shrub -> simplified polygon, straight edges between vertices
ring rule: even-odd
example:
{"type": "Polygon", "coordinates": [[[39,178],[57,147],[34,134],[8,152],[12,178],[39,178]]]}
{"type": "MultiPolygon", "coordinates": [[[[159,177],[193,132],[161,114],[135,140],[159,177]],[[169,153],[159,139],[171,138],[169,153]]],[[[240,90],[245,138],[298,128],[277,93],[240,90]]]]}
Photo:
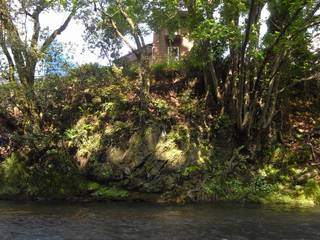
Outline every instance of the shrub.
{"type": "Polygon", "coordinates": [[[154,64],[151,67],[151,71],[154,75],[156,79],[160,79],[171,78],[177,77],[180,73],[181,74],[184,68],[183,65],[183,63],[179,61],[174,61],[176,62],[171,62],[169,63],[165,62],[154,64]]]}
{"type": "Polygon", "coordinates": [[[320,187],[319,183],[315,180],[310,178],[306,184],[305,183],[304,190],[306,197],[311,198],[313,199],[315,203],[319,205],[320,203],[320,187]]]}
{"type": "Polygon", "coordinates": [[[103,80],[108,79],[110,75],[110,71],[109,67],[102,66],[97,63],[91,63],[89,64],[84,64],[80,66],[77,68],[72,69],[69,74],[71,78],[76,78],[80,80],[86,80],[91,78],[92,79],[93,78],[97,80],[103,80]]]}
{"type": "Polygon", "coordinates": [[[30,167],[30,175],[29,190],[27,194],[34,197],[40,197],[52,199],[53,198],[63,198],[74,195],[79,193],[80,189],[81,182],[81,178],[79,170],[77,166],[69,154],[62,150],[53,149],[46,152],[38,162],[30,167]]]}
{"type": "Polygon", "coordinates": [[[50,199],[55,198],[64,198],[79,193],[81,178],[78,168],[69,155],[63,151],[54,149],[48,151],[35,163],[27,165],[27,160],[15,153],[13,154],[3,162],[0,169],[1,171],[1,187],[0,195],[12,197],[18,195],[21,197],[33,197],[50,199]]]}
{"type": "Polygon", "coordinates": [[[28,183],[30,179],[30,172],[26,165],[24,160],[22,157],[15,153],[14,153],[4,161],[1,165],[0,172],[1,170],[1,176],[2,188],[1,195],[7,195],[5,194],[14,195],[20,193],[27,190],[28,186],[28,183]]]}

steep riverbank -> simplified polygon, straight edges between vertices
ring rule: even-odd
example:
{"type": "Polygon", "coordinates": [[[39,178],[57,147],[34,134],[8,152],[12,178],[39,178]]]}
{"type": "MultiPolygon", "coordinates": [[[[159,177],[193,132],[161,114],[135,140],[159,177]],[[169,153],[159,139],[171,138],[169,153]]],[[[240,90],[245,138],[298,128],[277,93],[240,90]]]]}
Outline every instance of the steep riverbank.
{"type": "Polygon", "coordinates": [[[234,124],[228,115],[215,114],[205,105],[198,79],[175,78],[161,82],[155,81],[152,86],[147,109],[141,106],[134,82],[123,75],[119,69],[113,69],[113,73],[102,72],[100,77],[92,78],[82,73],[76,73],[66,78],[39,81],[36,86],[36,92],[41,111],[39,116],[41,123],[40,127],[28,117],[22,90],[13,86],[1,86],[1,124],[0,128],[1,144],[0,148],[1,160],[0,174],[1,178],[0,199],[29,199],[46,200],[50,199],[89,200],[130,200],[183,203],[188,202],[225,201],[272,203],[281,203],[314,206],[320,202],[319,167],[318,163],[320,110],[317,102],[296,100],[285,113],[285,123],[280,142],[273,142],[264,149],[263,156],[253,159],[248,151],[238,142],[233,130],[234,124]]]}

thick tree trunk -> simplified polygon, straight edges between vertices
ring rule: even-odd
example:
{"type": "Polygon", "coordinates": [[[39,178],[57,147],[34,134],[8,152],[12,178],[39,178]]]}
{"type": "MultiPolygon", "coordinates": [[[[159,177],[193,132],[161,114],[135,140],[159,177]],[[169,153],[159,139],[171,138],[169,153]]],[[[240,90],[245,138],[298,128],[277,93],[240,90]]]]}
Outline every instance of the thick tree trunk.
{"type": "Polygon", "coordinates": [[[208,109],[213,110],[215,107],[216,105],[216,101],[215,103],[213,95],[212,93],[214,92],[213,89],[210,79],[211,79],[207,71],[204,70],[203,73],[204,84],[205,96],[205,101],[208,108],[208,109]]]}

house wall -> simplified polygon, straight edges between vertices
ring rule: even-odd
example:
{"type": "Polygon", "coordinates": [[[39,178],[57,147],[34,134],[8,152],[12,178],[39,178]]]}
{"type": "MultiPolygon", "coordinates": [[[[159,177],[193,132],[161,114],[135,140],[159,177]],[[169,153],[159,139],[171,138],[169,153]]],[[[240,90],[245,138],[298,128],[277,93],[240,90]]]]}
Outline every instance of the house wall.
{"type": "MultiPolygon", "coordinates": [[[[167,61],[168,59],[168,47],[170,47],[170,45],[168,39],[169,34],[167,30],[165,29],[162,30],[158,32],[154,32],[153,37],[153,46],[152,57],[153,63],[167,61]]],[[[186,56],[190,51],[193,46],[193,42],[189,39],[188,38],[187,33],[185,33],[181,32],[176,38],[171,46],[179,47],[180,57],[186,56]]]]}

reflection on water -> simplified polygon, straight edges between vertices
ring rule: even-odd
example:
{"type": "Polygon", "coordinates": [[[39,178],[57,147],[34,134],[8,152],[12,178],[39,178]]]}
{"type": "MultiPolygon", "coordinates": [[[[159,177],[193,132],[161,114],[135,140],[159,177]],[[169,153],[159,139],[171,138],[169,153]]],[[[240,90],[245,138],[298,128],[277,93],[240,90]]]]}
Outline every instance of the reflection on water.
{"type": "Polygon", "coordinates": [[[0,239],[15,239],[22,240],[51,239],[49,240],[74,239],[96,240],[103,239],[170,239],[222,239],[226,240],[243,239],[320,239],[320,208],[309,209],[270,208],[251,205],[247,206],[235,205],[215,205],[211,204],[175,206],[169,205],[156,205],[141,203],[106,203],[84,204],[38,203],[18,203],[0,202],[0,239]]]}

